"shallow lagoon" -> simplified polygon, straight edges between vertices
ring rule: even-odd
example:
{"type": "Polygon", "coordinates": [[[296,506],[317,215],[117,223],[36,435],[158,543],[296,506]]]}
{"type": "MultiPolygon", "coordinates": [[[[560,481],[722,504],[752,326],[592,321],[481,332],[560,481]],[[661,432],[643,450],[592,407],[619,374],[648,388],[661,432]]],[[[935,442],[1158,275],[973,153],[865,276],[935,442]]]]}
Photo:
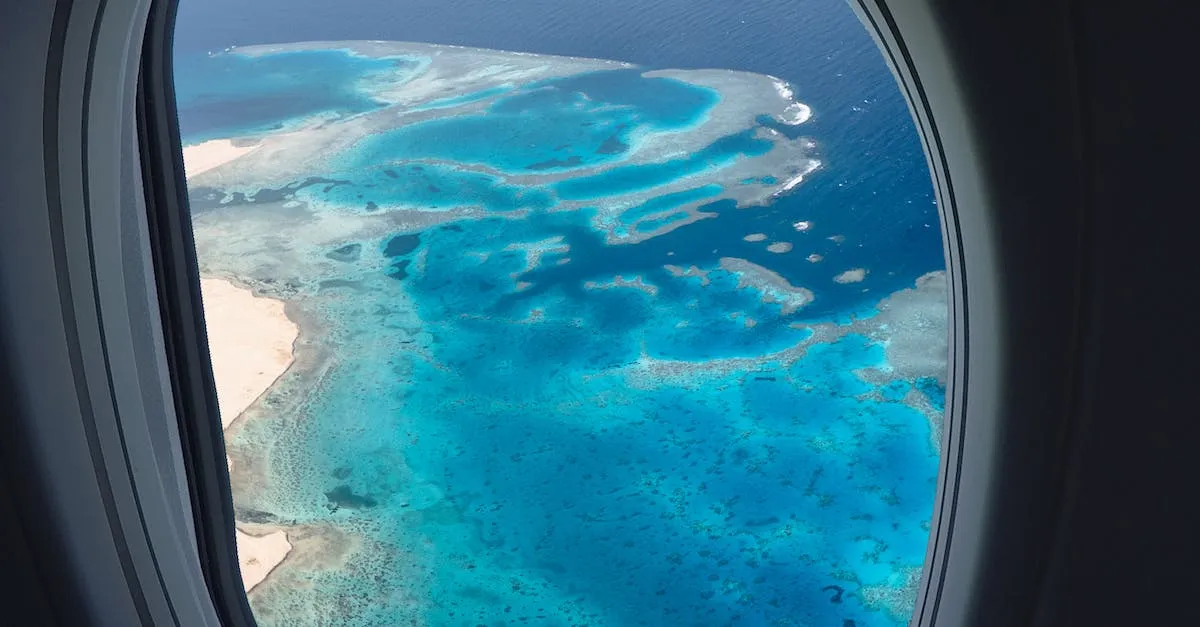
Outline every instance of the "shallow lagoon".
{"type": "MultiPolygon", "coordinates": [[[[284,296],[322,332],[305,340],[326,353],[320,377],[294,372],[230,444],[235,454],[258,458],[264,480],[236,495],[242,507],[288,524],[333,526],[359,538],[361,549],[335,568],[286,564],[254,593],[255,610],[267,625],[299,613],[355,624],[689,624],[900,624],[924,550],[936,468],[933,437],[942,372],[898,370],[888,360],[889,333],[875,307],[889,292],[912,286],[921,272],[876,270],[864,284],[842,285],[831,280],[853,257],[833,268],[805,259],[815,249],[835,257],[837,242],[791,225],[822,210],[801,205],[803,182],[789,195],[771,196],[807,162],[801,135],[772,134],[758,119],[785,110],[770,79],[761,76],[763,99],[732,109],[709,98],[676,112],[627,69],[591,88],[600,64],[551,60],[446,49],[417,66],[436,75],[441,64],[478,67],[458,102],[424,74],[371,79],[363,97],[379,106],[326,111],[343,119],[292,141],[291,150],[320,150],[338,132],[368,139],[342,142],[321,171],[286,172],[287,162],[256,156],[197,179],[197,189],[243,191],[196,213],[197,240],[206,270],[237,276],[265,293],[284,296]],[[566,126],[594,115],[598,131],[555,136],[554,125],[528,130],[513,125],[471,136],[474,145],[431,146],[423,128],[482,125],[492,116],[534,116],[545,105],[566,126]],[[335,181],[247,201],[259,189],[313,176],[335,181]],[[425,84],[425,100],[394,101],[385,87],[425,84]],[[732,193],[744,187],[764,189],[749,204],[732,193]],[[771,253],[769,243],[794,242],[791,253],[771,253]],[[529,169],[554,158],[567,165],[529,169]],[[612,242],[613,228],[632,237],[612,242]]],[[[358,52],[420,58],[430,47],[371,44],[358,52]]],[[[935,281],[896,303],[945,303],[935,281]]],[[[347,55],[348,84],[366,90],[358,56],[347,55]]],[[[738,90],[753,91],[755,78],[738,75],[738,90]]],[[[922,332],[945,343],[936,320],[922,332]]]]}
{"type": "Polygon", "coordinates": [[[182,135],[193,141],[280,130],[289,121],[317,114],[354,114],[378,108],[382,104],[355,87],[360,79],[380,74],[406,75],[418,72],[421,64],[417,59],[351,56],[340,50],[317,49],[313,50],[296,50],[278,54],[259,56],[224,54],[202,57],[183,57],[175,72],[186,79],[177,82],[176,91],[182,135]]]}

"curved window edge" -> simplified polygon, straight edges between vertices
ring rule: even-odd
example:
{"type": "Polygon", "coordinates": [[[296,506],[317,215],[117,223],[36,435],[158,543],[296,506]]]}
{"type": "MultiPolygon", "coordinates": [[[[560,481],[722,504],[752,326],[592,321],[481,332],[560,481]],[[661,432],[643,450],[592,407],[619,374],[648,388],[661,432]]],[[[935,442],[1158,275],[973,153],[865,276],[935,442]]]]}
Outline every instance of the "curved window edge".
{"type": "Polygon", "coordinates": [[[946,254],[950,310],[949,366],[941,464],[925,564],[911,626],[1029,624],[1041,594],[1045,554],[1054,541],[1066,462],[1065,434],[1075,408],[1076,354],[1083,314],[1080,282],[1083,248],[1081,132],[1077,120],[1078,100],[1069,3],[1020,1],[997,7],[880,0],[848,0],[880,48],[904,94],[925,150],[941,217],[946,254]],[[1036,94],[1035,98],[998,99],[1005,94],[1036,94]],[[1037,150],[1027,149],[1030,135],[1039,139],[1037,150]],[[1014,55],[1029,56],[1030,64],[1014,63],[1014,55]]]}
{"type": "MultiPolygon", "coordinates": [[[[189,233],[163,222],[187,216],[169,67],[174,0],[80,0],[58,3],[51,17],[62,57],[49,60],[45,75],[45,155],[26,169],[55,171],[59,179],[44,181],[44,224],[29,223],[7,235],[13,241],[24,233],[54,242],[38,256],[59,273],[42,294],[31,296],[64,332],[54,345],[34,346],[39,338],[19,336],[26,320],[0,319],[16,353],[43,358],[27,371],[12,367],[20,383],[39,375],[75,382],[74,389],[40,390],[17,401],[19,417],[41,416],[53,402],[64,407],[61,424],[21,425],[33,464],[52,469],[56,484],[76,481],[80,496],[67,512],[62,494],[45,495],[46,512],[63,514],[53,530],[66,539],[62,551],[81,564],[92,550],[112,552],[91,562],[87,574],[67,574],[82,592],[78,611],[146,624],[253,625],[234,557],[232,507],[219,430],[189,233]],[[115,373],[134,373],[137,394],[118,393],[115,373]],[[121,298],[100,297],[96,289],[102,279],[122,285],[121,298]],[[176,425],[181,431],[182,448],[164,447],[176,425]],[[158,293],[134,289],[152,278],[158,277],[158,293]],[[51,464],[79,451],[82,458],[56,468],[51,464]],[[87,343],[102,347],[97,356],[82,356],[87,343]],[[108,530],[110,542],[83,544],[108,530]],[[174,413],[179,422],[149,419],[174,413]],[[159,367],[165,353],[170,381],[159,367]],[[99,228],[116,238],[93,237],[99,228]],[[94,526],[77,538],[68,532],[94,526]],[[105,596],[124,583],[125,593],[105,596]],[[138,82],[136,116],[132,95],[138,82]]],[[[1007,593],[1019,593],[1010,614],[1026,612],[1039,580],[1016,585],[1017,576],[1038,572],[1026,564],[1050,541],[1037,522],[1054,524],[1060,431],[1067,417],[1031,425],[1057,408],[1070,407],[1071,368],[1015,400],[1031,387],[1012,387],[1013,333],[1022,323],[1014,298],[1036,290],[1015,285],[1032,268],[1059,261],[1065,274],[1077,266],[1083,244],[1069,235],[1082,217],[1060,218],[1032,240],[1033,258],[1000,279],[999,251],[1014,244],[995,235],[994,226],[1036,216],[1037,206],[1016,206],[1003,218],[994,185],[1001,177],[974,147],[1000,130],[971,127],[969,113],[979,102],[958,89],[964,71],[987,65],[975,58],[951,60],[969,34],[946,35],[943,15],[920,3],[891,7],[882,0],[851,2],[877,39],[905,94],[929,159],[947,246],[952,331],[942,465],[928,552],[913,624],[1001,624],[1006,614],[975,621],[1007,593]],[[1002,478],[1004,442],[1026,442],[1030,435],[1048,435],[1023,474],[1002,478]],[[988,536],[1005,510],[1025,503],[1037,521],[1026,530],[988,536]],[[1022,538],[1035,539],[992,573],[983,573],[1000,547],[1022,538]],[[1011,489],[1031,477],[1049,477],[1049,487],[1017,500],[1011,489]],[[959,527],[976,532],[975,542],[952,542],[959,527]],[[1012,419],[1015,410],[1041,404],[1043,409],[1012,419]],[[1050,242],[1065,234],[1069,243],[1058,250],[1050,242]],[[986,574],[1001,584],[983,592],[986,574]],[[973,307],[967,327],[967,296],[973,307]]],[[[1074,147],[1074,129],[1065,128],[1060,142],[1036,161],[1047,164],[1074,147]]],[[[1070,325],[1079,317],[1077,291],[1043,308],[1059,308],[1070,325]]],[[[1070,74],[1069,49],[1052,56],[1045,75],[1070,74]]],[[[1009,12],[1011,19],[1037,14],[1029,2],[1009,12]]],[[[9,273],[0,286],[6,292],[20,287],[9,273]]],[[[1058,192],[1070,200],[1072,170],[1058,192]]],[[[14,259],[38,242],[8,249],[14,259]]]]}
{"type": "Polygon", "coordinates": [[[947,383],[938,479],[925,562],[910,624],[923,626],[935,624],[939,599],[947,567],[946,558],[953,540],[955,511],[960,487],[967,394],[968,346],[967,290],[965,284],[962,234],[949,167],[928,98],[904,41],[886,4],[869,0],[847,0],[875,41],[893,74],[907,104],[923,147],[937,202],[944,246],[949,310],[948,338],[947,383]]]}
{"type": "MultiPolygon", "coordinates": [[[[173,0],[62,0],[5,9],[4,31],[11,34],[4,64],[12,95],[5,122],[16,131],[5,157],[6,203],[22,210],[8,213],[0,242],[0,341],[12,395],[5,399],[4,482],[12,487],[15,517],[27,540],[29,557],[38,567],[34,577],[53,614],[29,618],[33,625],[53,619],[66,624],[178,625],[253,625],[244,596],[239,590],[243,617],[239,620],[237,598],[222,598],[202,565],[218,552],[198,540],[197,530],[223,526],[217,508],[200,510],[192,499],[195,483],[185,452],[195,413],[177,411],[156,281],[163,273],[153,265],[148,207],[161,173],[176,169],[177,158],[145,153],[144,113],[147,92],[137,88],[149,70],[141,65],[144,37],[169,42],[173,0]]],[[[239,585],[230,510],[226,575],[239,585]]]]}
{"type": "Polygon", "coordinates": [[[165,342],[166,360],[172,386],[190,492],[193,524],[199,545],[200,565],[205,584],[223,626],[251,626],[256,624],[245,593],[237,555],[233,502],[216,393],[205,328],[197,259],[192,234],[175,101],[172,48],[178,0],[154,0],[142,49],[137,114],[151,249],[165,342]]]}

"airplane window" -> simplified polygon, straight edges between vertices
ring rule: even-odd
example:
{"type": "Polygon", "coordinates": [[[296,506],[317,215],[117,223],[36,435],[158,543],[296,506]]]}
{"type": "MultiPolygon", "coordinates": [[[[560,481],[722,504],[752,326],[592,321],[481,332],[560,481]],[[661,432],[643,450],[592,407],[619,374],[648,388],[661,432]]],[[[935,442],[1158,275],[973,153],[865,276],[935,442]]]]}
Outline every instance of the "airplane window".
{"type": "Polygon", "coordinates": [[[330,2],[326,0],[182,0],[175,33],[175,79],[195,242],[237,516],[239,561],[255,617],[262,625],[903,625],[910,618],[925,554],[937,475],[947,356],[947,307],[940,223],[924,155],[906,104],[878,49],[844,0],[729,2],[721,0],[427,0],[330,2]]]}

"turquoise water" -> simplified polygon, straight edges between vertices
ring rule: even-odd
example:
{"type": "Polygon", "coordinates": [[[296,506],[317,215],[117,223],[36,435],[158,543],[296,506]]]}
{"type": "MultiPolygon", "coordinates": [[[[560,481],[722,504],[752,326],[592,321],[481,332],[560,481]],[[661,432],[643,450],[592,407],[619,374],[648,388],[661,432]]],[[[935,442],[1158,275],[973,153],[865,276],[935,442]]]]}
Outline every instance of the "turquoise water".
{"type": "MultiPolygon", "coordinates": [[[[871,282],[848,286],[832,282],[835,273],[870,254],[857,250],[833,268],[805,260],[812,247],[790,224],[811,214],[791,197],[748,209],[721,195],[743,180],[770,186],[785,178],[766,158],[778,145],[752,127],[713,139],[697,152],[649,162],[637,159],[630,146],[648,133],[699,133],[721,94],[674,79],[646,79],[626,69],[518,84],[478,114],[453,115],[454,105],[434,109],[445,115],[371,136],[332,158],[320,181],[231,200],[234,206],[303,199],[332,220],[383,216],[395,208],[441,215],[450,208],[483,208],[478,215],[428,227],[396,227],[382,236],[355,236],[303,252],[343,273],[307,304],[326,327],[332,363],[296,416],[257,417],[237,436],[243,446],[271,451],[265,470],[271,483],[255,506],[285,521],[335,526],[359,537],[366,548],[337,570],[283,568],[251,598],[263,624],[289,624],[288,613],[349,625],[902,625],[913,593],[907,574],[922,564],[937,471],[929,418],[908,400],[913,389],[940,410],[943,391],[934,376],[871,381],[857,370],[891,371],[884,337],[841,326],[851,313],[875,314],[874,304],[937,266],[911,261],[888,276],[889,259],[875,255],[871,282]],[[635,243],[610,243],[596,224],[612,224],[644,234],[682,219],[678,209],[694,202],[714,216],[635,243]],[[814,302],[793,312],[771,299],[780,282],[810,289],[814,302]],[[558,174],[557,181],[534,184],[507,180],[509,172],[558,174]],[[734,163],[763,169],[719,184],[734,163]],[[721,266],[732,257],[760,270],[737,274],[721,266]],[[792,254],[768,252],[769,241],[796,242],[792,254]],[[768,242],[745,242],[744,235],[767,232],[768,242]],[[828,339],[814,343],[813,325],[822,325],[828,339]],[[573,200],[590,208],[563,210],[573,200]]],[[[215,73],[185,76],[200,100],[215,73]]],[[[343,54],[347,77],[376,71],[343,54]]],[[[313,101],[309,111],[344,109],[344,101],[313,101]]],[[[236,135],[248,123],[231,117],[222,131],[236,135]]],[[[872,225],[885,232],[904,216],[897,206],[890,222],[872,225]]],[[[271,88],[283,94],[298,88],[285,81],[271,88]]],[[[463,103],[491,99],[474,90],[463,103]]]]}
{"type": "MultiPolygon", "coordinates": [[[[328,312],[355,337],[342,347],[354,360],[336,372],[301,424],[296,442],[321,442],[315,453],[303,453],[295,481],[309,490],[284,497],[276,512],[305,521],[332,521],[382,537],[376,558],[357,578],[316,577],[326,596],[369,595],[347,624],[397,624],[414,618],[430,624],[676,625],[774,624],[829,624],[830,618],[865,625],[901,624],[852,595],[862,585],[894,584],[895,568],[920,564],[935,475],[926,417],[895,399],[895,394],[857,379],[851,370],[885,363],[882,346],[855,334],[814,348],[795,364],[759,362],[750,369],[643,376],[632,365],[642,354],[694,362],[770,351],[806,338],[807,333],[786,328],[732,277],[712,268],[707,288],[692,279],[662,282],[673,290],[653,297],[636,290],[554,289],[516,300],[507,277],[524,266],[523,254],[501,254],[506,242],[542,237],[515,221],[493,219],[426,231],[408,255],[425,250],[427,271],[400,282],[415,304],[422,334],[429,334],[430,354],[422,357],[398,350],[399,328],[415,322],[396,312],[396,293],[380,285],[328,312]],[[339,489],[373,505],[327,512],[325,493],[339,489]],[[376,585],[385,590],[420,590],[412,605],[375,598],[376,585]],[[754,329],[721,314],[733,310],[761,317],[754,329]],[[863,400],[873,391],[885,391],[884,401],[863,400]],[[518,322],[541,310],[537,324],[518,322]],[[693,320],[699,327],[677,328],[679,320],[693,320]],[[832,586],[848,591],[836,604],[832,586]]],[[[272,438],[270,421],[250,423],[251,437],[272,438]]]]}
{"type": "MultiPolygon", "coordinates": [[[[499,99],[481,114],[450,117],[405,126],[370,137],[354,154],[346,168],[352,169],[400,160],[435,159],[488,166],[507,172],[566,170],[617,161],[628,151],[633,129],[649,132],[678,131],[698,123],[719,98],[715,91],[664,78],[643,78],[639,70],[612,70],[539,81],[525,85],[519,92],[499,99]]],[[[479,100],[490,89],[459,97],[479,100]]]]}
{"type": "Polygon", "coordinates": [[[226,53],[205,57],[185,55],[176,60],[176,73],[187,78],[176,82],[176,94],[182,135],[191,142],[237,135],[248,135],[280,129],[285,124],[314,114],[327,113],[350,115],[375,109],[381,104],[359,89],[360,81],[385,72],[402,76],[407,71],[416,71],[423,63],[418,59],[401,58],[379,59],[356,56],[340,50],[300,50],[261,56],[250,56],[226,53]]]}

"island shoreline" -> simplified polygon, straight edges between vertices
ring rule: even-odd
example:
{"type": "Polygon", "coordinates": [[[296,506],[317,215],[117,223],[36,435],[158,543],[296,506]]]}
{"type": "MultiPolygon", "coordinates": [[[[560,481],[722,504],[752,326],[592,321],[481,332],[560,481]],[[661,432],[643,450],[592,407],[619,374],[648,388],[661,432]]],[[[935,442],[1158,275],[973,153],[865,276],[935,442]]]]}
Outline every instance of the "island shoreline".
{"type": "MultiPolygon", "coordinates": [[[[250,410],[261,402],[279,382],[293,370],[297,342],[300,336],[299,325],[288,316],[285,302],[255,294],[253,289],[230,277],[204,276],[201,280],[208,339],[224,433],[228,434],[240,427],[250,410]],[[280,350],[286,341],[286,356],[280,350]]],[[[245,590],[249,592],[264,581],[294,549],[284,528],[263,528],[264,533],[249,533],[238,526],[235,530],[239,562],[245,590]]],[[[234,464],[234,458],[226,454],[231,479],[246,472],[245,463],[234,464]]]]}

